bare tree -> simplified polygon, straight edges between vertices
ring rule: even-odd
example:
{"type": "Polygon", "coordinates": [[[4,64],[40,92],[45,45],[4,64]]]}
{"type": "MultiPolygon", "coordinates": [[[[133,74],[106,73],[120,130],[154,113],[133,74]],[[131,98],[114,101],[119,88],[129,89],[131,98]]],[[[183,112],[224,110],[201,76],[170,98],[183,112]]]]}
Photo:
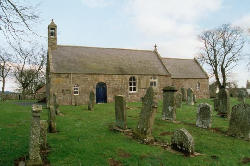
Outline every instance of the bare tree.
{"type": "Polygon", "coordinates": [[[1,49],[0,52],[0,80],[2,83],[2,90],[1,94],[2,96],[2,100],[4,100],[5,87],[6,83],[6,79],[8,76],[10,72],[11,68],[11,64],[12,58],[11,60],[12,55],[6,52],[5,50],[1,49]]]}
{"type": "Polygon", "coordinates": [[[31,31],[30,24],[38,19],[38,14],[36,14],[37,9],[35,8],[37,7],[30,5],[26,0],[26,4],[25,1],[11,0],[0,0],[0,32],[2,32],[9,41],[10,37],[11,37],[15,39],[20,39],[20,35],[24,33],[27,30],[31,31]]]}
{"type": "Polygon", "coordinates": [[[218,85],[219,89],[226,87],[227,83],[227,77],[230,71],[236,66],[242,55],[242,50],[244,46],[245,42],[245,40],[243,36],[243,31],[238,27],[232,27],[231,25],[225,24],[218,28],[211,30],[206,31],[202,33],[199,37],[203,45],[201,49],[200,55],[198,59],[201,63],[206,64],[211,69],[212,73],[215,77],[217,85],[218,85]]]}
{"type": "Polygon", "coordinates": [[[22,94],[24,95],[28,93],[32,93],[34,91],[30,90],[36,88],[33,86],[38,86],[41,82],[45,82],[45,78],[43,81],[42,78],[44,78],[44,70],[46,59],[46,52],[44,48],[42,47],[33,46],[26,48],[25,48],[19,44],[16,48],[15,50],[17,53],[17,58],[16,64],[14,68],[14,76],[16,80],[20,87],[22,94]]]}

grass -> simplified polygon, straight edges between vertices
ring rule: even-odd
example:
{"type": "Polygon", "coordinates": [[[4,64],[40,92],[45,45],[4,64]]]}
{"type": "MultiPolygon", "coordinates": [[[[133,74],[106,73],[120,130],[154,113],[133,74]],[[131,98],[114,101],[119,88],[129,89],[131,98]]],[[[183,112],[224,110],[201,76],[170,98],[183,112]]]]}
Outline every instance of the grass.
{"type": "MultiPolygon", "coordinates": [[[[208,99],[203,99],[193,106],[183,105],[181,109],[177,109],[177,120],[183,123],[177,124],[161,121],[161,114],[162,104],[160,101],[153,130],[153,136],[157,139],[169,143],[172,135],[162,133],[166,132],[170,133],[180,128],[186,128],[194,138],[195,142],[195,151],[204,154],[203,156],[191,157],[185,157],[182,155],[169,152],[160,147],[141,144],[134,140],[120,133],[111,132],[107,127],[115,121],[114,110],[114,103],[102,104],[95,105],[95,109],[93,112],[87,111],[87,106],[60,106],[60,110],[65,116],[57,116],[57,127],[58,133],[48,135],[48,142],[50,146],[50,152],[48,158],[52,166],[60,166],[64,165],[101,166],[109,165],[109,163],[120,163],[124,166],[154,166],[169,165],[173,166],[188,165],[223,165],[228,166],[243,165],[242,160],[247,157],[250,158],[250,142],[227,136],[223,133],[227,131],[229,121],[216,116],[214,111],[213,116],[212,128],[217,128],[212,130],[208,130],[195,127],[197,105],[202,102],[206,102],[212,105],[212,100],[208,99]]],[[[13,165],[15,159],[24,156],[28,154],[28,144],[31,114],[31,106],[18,105],[16,101],[8,101],[0,104],[0,165],[3,166],[13,165]]],[[[127,110],[127,123],[129,128],[135,128],[137,124],[141,103],[128,103],[128,106],[132,108],[127,110]]],[[[47,119],[47,111],[45,108],[40,119],[47,119]]],[[[238,103],[237,99],[232,98],[231,102],[233,106],[238,103]]],[[[250,103],[249,98],[246,103],[250,103]]]]}

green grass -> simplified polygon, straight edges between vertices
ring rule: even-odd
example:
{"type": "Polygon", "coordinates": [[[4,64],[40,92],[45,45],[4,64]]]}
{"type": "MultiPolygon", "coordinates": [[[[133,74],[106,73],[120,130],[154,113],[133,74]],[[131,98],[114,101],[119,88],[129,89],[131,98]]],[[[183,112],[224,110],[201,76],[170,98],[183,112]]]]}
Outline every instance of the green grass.
{"type": "MultiPolygon", "coordinates": [[[[57,116],[57,127],[58,133],[48,135],[48,142],[50,146],[50,152],[48,158],[51,164],[57,166],[66,165],[101,166],[108,165],[109,158],[120,162],[125,166],[149,166],[168,165],[172,166],[189,165],[223,165],[228,166],[243,165],[241,161],[245,157],[250,157],[250,142],[227,136],[222,133],[227,131],[229,121],[216,116],[216,112],[213,112],[213,117],[212,128],[216,128],[221,132],[216,132],[213,130],[208,130],[195,127],[197,105],[202,102],[207,102],[212,105],[212,100],[208,99],[202,99],[194,106],[183,105],[181,109],[177,109],[177,120],[183,123],[177,124],[161,121],[161,114],[162,104],[160,101],[153,130],[153,136],[158,140],[170,143],[171,135],[160,136],[164,132],[173,132],[177,129],[185,127],[194,138],[195,144],[195,151],[204,154],[203,156],[191,157],[185,157],[179,154],[175,154],[156,146],[144,145],[120,133],[111,132],[107,127],[115,121],[114,110],[114,103],[95,105],[95,109],[93,112],[87,111],[87,106],[60,106],[60,110],[65,116],[57,116]],[[210,156],[217,156],[215,160],[210,156]]],[[[0,165],[8,166],[13,164],[13,160],[20,157],[28,154],[28,147],[29,131],[31,115],[31,106],[21,106],[12,101],[8,101],[0,104],[0,165]]],[[[141,103],[128,103],[128,107],[134,108],[127,111],[127,123],[129,128],[134,128],[137,124],[141,103]]],[[[47,119],[47,111],[45,108],[40,119],[47,119]]],[[[237,104],[237,100],[233,98],[231,100],[232,106],[237,104]]],[[[246,103],[250,103],[249,98],[246,103]]]]}

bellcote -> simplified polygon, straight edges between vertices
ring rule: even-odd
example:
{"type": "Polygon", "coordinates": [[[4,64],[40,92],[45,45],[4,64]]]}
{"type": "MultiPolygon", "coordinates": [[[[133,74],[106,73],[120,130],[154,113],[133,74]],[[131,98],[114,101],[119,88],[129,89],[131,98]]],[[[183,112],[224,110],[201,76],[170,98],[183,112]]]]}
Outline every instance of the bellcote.
{"type": "Polygon", "coordinates": [[[49,47],[52,51],[53,50],[57,48],[57,25],[54,23],[53,18],[51,22],[48,26],[48,49],[49,47]]]}

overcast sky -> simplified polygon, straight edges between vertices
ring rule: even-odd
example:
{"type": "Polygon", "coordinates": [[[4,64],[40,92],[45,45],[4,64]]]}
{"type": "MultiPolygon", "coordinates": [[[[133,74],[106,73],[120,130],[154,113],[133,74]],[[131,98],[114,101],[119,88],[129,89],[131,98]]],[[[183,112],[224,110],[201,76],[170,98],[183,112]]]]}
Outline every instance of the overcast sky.
{"type": "MultiPolygon", "coordinates": [[[[41,14],[41,21],[38,26],[32,28],[39,33],[44,41],[47,40],[47,26],[53,18],[58,27],[58,44],[69,45],[76,45],[100,47],[147,49],[152,50],[155,43],[158,45],[158,49],[162,57],[188,58],[192,58],[196,56],[199,50],[200,45],[197,36],[203,31],[209,29],[214,28],[226,23],[230,23],[244,27],[242,28],[250,27],[250,0],[70,0],[43,0],[40,4],[39,10],[41,14]]],[[[246,64],[243,59],[231,74],[233,79],[237,79],[240,86],[245,86],[247,78],[250,80],[250,75],[246,68],[246,64]]],[[[14,85],[9,83],[6,90],[14,90],[14,85]]],[[[248,53],[249,43],[244,51],[248,53]]],[[[32,2],[37,3],[37,0],[29,0],[32,2]]]]}

